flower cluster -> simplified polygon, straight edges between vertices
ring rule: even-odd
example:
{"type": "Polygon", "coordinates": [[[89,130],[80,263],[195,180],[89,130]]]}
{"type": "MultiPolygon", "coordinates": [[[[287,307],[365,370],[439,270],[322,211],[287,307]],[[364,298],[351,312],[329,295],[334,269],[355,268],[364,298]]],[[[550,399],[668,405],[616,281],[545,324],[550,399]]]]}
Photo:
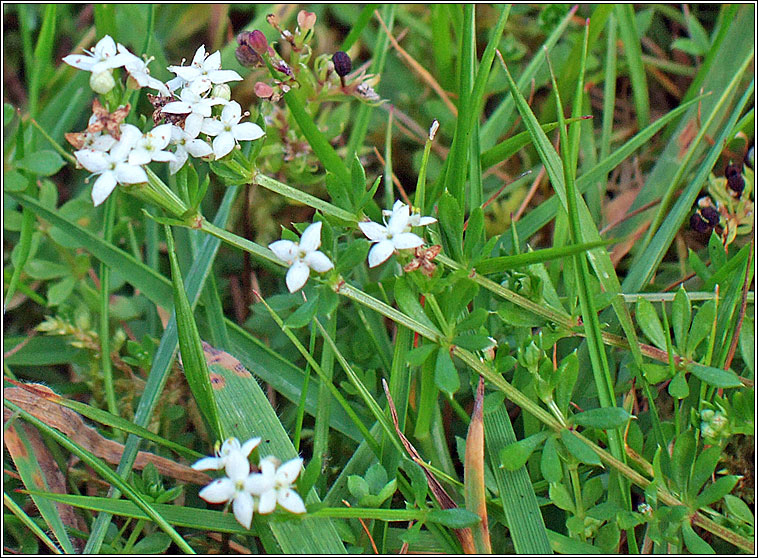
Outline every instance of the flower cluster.
{"type": "Polygon", "coordinates": [[[154,128],[143,134],[134,126],[122,123],[131,109],[128,104],[109,114],[96,100],[87,130],[77,134],[67,134],[67,138],[77,149],[75,155],[79,164],[99,177],[93,187],[92,198],[96,206],[103,202],[118,184],[136,184],[148,181],[144,166],[152,161],[168,162],[171,174],[177,173],[190,156],[220,159],[230,153],[240,141],[256,140],[264,135],[263,129],[251,122],[240,122],[244,115],[239,104],[231,99],[228,82],[243,80],[236,71],[221,69],[220,51],[207,55],[204,45],[199,46],[190,65],[168,66],[176,77],[165,83],[151,76],[148,67],[150,60],[143,60],[108,36],[104,36],[92,50],[82,55],[73,54],[62,58],[68,65],[93,73],[90,82],[94,92],[107,95],[117,86],[112,72],[121,67],[128,73],[127,86],[133,89],[147,87],[158,91],[158,96],[148,96],[156,109],[153,115],[154,128]],[[214,106],[224,105],[215,115],[214,106]],[[173,152],[165,150],[171,145],[175,146],[173,152]]]}
{"type": "MultiPolygon", "coordinates": [[[[435,268],[430,262],[439,252],[439,247],[434,247],[420,255],[417,250],[424,245],[424,239],[411,231],[413,227],[423,227],[438,221],[434,218],[411,212],[411,207],[397,199],[392,210],[383,210],[384,226],[367,220],[358,224],[359,228],[374,245],[369,252],[368,257],[369,267],[375,267],[386,261],[396,250],[417,249],[416,257],[424,261],[414,266],[406,266],[406,271],[410,271],[423,267],[426,272],[435,268]]],[[[334,263],[320,250],[322,222],[317,222],[308,226],[303,233],[299,242],[283,239],[270,244],[269,249],[282,261],[290,266],[286,276],[286,285],[292,294],[302,288],[308,280],[311,269],[321,274],[333,269],[334,263]]]]}
{"type": "Polygon", "coordinates": [[[424,240],[419,236],[411,232],[412,227],[426,226],[437,221],[435,218],[422,216],[416,213],[411,213],[410,207],[397,200],[391,211],[383,211],[384,226],[370,221],[359,223],[360,229],[374,245],[371,249],[368,256],[369,267],[376,267],[388,259],[397,250],[418,248],[424,244],[424,240]]]}
{"type": "Polygon", "coordinates": [[[257,472],[252,472],[248,458],[251,453],[260,443],[261,438],[253,438],[241,445],[238,439],[232,437],[223,443],[216,456],[200,459],[191,467],[196,470],[219,470],[224,469],[226,476],[215,480],[201,490],[198,495],[207,502],[217,504],[231,502],[233,512],[238,522],[246,528],[250,528],[254,511],[263,514],[268,514],[274,511],[277,504],[292,513],[303,514],[306,510],[303,500],[292,487],[302,469],[303,462],[302,458],[295,458],[283,464],[274,456],[267,456],[260,461],[257,472]]]}
{"type": "Polygon", "coordinates": [[[302,235],[299,243],[288,240],[279,240],[269,245],[269,249],[281,260],[287,263],[290,267],[286,276],[286,284],[292,294],[303,287],[309,277],[311,269],[319,273],[323,273],[332,269],[334,265],[325,254],[318,250],[321,243],[321,234],[322,222],[317,222],[308,226],[302,235]]]}

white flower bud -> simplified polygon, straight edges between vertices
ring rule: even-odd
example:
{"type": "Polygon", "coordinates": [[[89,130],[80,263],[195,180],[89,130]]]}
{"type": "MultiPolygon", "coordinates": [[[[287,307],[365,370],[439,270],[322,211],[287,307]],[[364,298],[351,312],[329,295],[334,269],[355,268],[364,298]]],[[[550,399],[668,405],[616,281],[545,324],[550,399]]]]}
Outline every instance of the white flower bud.
{"type": "Polygon", "coordinates": [[[106,94],[114,88],[116,84],[112,74],[110,70],[106,70],[99,73],[92,73],[89,82],[92,89],[95,93],[102,94],[106,94]]]}
{"type": "Polygon", "coordinates": [[[435,119],[432,124],[429,130],[429,141],[433,141],[436,135],[440,125],[437,119],[435,119]]]}
{"type": "Polygon", "coordinates": [[[230,102],[231,98],[231,90],[229,86],[225,83],[221,83],[214,86],[212,90],[211,96],[215,98],[220,98],[230,102]]]}

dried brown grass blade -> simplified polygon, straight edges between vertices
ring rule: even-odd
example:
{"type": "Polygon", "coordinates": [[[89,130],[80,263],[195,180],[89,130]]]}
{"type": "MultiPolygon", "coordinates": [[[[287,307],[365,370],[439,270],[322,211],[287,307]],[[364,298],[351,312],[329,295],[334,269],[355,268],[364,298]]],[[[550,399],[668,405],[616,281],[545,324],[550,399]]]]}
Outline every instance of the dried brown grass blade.
{"type": "MultiPolygon", "coordinates": [[[[4,393],[5,398],[47,424],[68,436],[71,440],[107,462],[115,465],[119,463],[124,450],[123,445],[100,435],[95,429],[86,425],[80,415],[74,411],[55,403],[61,398],[48,387],[40,384],[27,384],[22,387],[5,388],[4,393]]],[[[135,469],[142,470],[148,463],[152,463],[161,474],[181,481],[199,484],[207,484],[211,478],[204,473],[194,470],[187,466],[148,452],[140,451],[134,464],[135,469]]]]}
{"type": "Polygon", "coordinates": [[[481,520],[473,535],[477,552],[491,554],[492,549],[488,526],[484,472],[484,426],[483,417],[484,379],[480,377],[473,411],[467,434],[464,464],[464,480],[466,508],[480,516],[481,520]]]}
{"type": "MultiPolygon", "coordinates": [[[[394,402],[390,394],[386,380],[382,378],[382,383],[388,402],[392,421],[396,431],[402,443],[412,460],[421,467],[427,479],[428,485],[433,495],[442,509],[453,509],[458,507],[433,474],[429,469],[415,448],[399,428],[398,416],[394,402]]],[[[453,529],[462,547],[465,554],[476,554],[477,552],[474,544],[473,535],[470,528],[453,529]]]]}

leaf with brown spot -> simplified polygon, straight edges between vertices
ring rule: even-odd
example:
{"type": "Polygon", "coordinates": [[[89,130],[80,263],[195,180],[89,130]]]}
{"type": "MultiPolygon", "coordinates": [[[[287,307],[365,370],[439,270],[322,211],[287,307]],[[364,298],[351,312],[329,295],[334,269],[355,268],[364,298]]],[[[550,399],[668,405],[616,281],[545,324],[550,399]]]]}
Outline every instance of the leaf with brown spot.
{"type": "MultiPolygon", "coordinates": [[[[64,494],[68,493],[65,478],[36,429],[19,421],[7,427],[4,433],[4,443],[22,481],[27,489],[64,494]]],[[[74,545],[68,535],[68,529],[84,530],[85,527],[70,505],[56,504],[45,498],[31,496],[34,503],[63,550],[69,554],[82,550],[82,544],[74,545]]],[[[9,409],[4,408],[4,422],[9,421],[13,414],[9,409]]],[[[6,393],[12,389],[19,388],[6,388],[6,393]]]]}

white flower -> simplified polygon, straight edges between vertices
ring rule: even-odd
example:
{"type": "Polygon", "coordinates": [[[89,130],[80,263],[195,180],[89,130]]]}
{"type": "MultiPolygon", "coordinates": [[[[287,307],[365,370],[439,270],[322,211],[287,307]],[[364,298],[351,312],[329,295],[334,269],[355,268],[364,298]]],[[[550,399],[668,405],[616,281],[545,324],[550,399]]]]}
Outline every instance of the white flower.
{"type": "Polygon", "coordinates": [[[146,61],[130,52],[126,47],[119,43],[117,46],[119,54],[124,56],[125,60],[124,65],[125,69],[138,85],[140,88],[145,87],[149,87],[158,91],[160,95],[165,96],[170,95],[170,91],[164,83],[150,75],[148,65],[152,58],[146,61]]]}
{"type": "Polygon", "coordinates": [[[177,114],[185,114],[189,113],[184,124],[184,130],[193,138],[197,137],[201,129],[204,119],[210,117],[212,113],[212,106],[226,103],[226,101],[220,98],[204,98],[189,88],[184,88],[180,94],[181,101],[176,101],[166,104],[161,110],[166,113],[177,114]]]}
{"type": "MultiPolygon", "coordinates": [[[[102,131],[94,132],[85,132],[84,133],[81,150],[85,149],[103,152],[108,151],[116,144],[117,140],[109,134],[103,134],[102,131]]],[[[88,121],[88,125],[94,124],[97,120],[97,115],[93,114],[88,121]]]]}
{"type": "Polygon", "coordinates": [[[127,57],[121,54],[117,54],[117,48],[113,39],[109,35],[105,35],[95,46],[93,50],[87,51],[82,55],[72,54],[63,58],[64,62],[76,68],[98,74],[111,69],[123,66],[127,59],[127,57]]]}
{"type": "Polygon", "coordinates": [[[176,147],[174,154],[174,159],[169,161],[170,174],[174,174],[180,170],[188,159],[188,155],[195,157],[205,157],[213,153],[212,148],[208,143],[200,139],[194,138],[179,126],[173,126],[171,132],[171,141],[176,147]]]}
{"type": "Polygon", "coordinates": [[[168,162],[175,160],[175,155],[167,151],[163,151],[168,145],[171,138],[171,134],[172,124],[164,124],[154,128],[138,139],[129,155],[128,159],[129,165],[144,165],[150,163],[151,161],[168,162]]]}
{"type": "Polygon", "coordinates": [[[201,131],[211,136],[215,136],[213,143],[213,149],[216,159],[220,159],[232,151],[238,141],[255,140],[263,136],[264,132],[259,126],[251,122],[239,123],[242,116],[241,107],[236,101],[230,101],[223,109],[219,120],[207,118],[203,120],[201,131]]]}
{"type": "Polygon", "coordinates": [[[89,149],[78,150],[74,153],[80,165],[94,174],[99,176],[92,189],[92,198],[95,206],[100,205],[110,194],[117,184],[135,184],[149,181],[147,175],[142,167],[128,163],[127,159],[133,147],[142,135],[139,129],[135,126],[126,124],[121,126],[121,139],[111,147],[109,152],[94,151],[89,149]]]}
{"type": "Polygon", "coordinates": [[[212,482],[201,490],[198,495],[207,502],[217,504],[231,501],[234,516],[240,524],[249,529],[251,524],[254,510],[254,500],[246,485],[250,474],[250,465],[248,460],[241,450],[234,450],[227,455],[225,461],[225,471],[227,476],[216,480],[212,482]]]}
{"type": "Polygon", "coordinates": [[[219,50],[207,57],[204,44],[197,49],[192,62],[189,66],[168,66],[169,70],[178,76],[169,81],[167,85],[173,91],[181,87],[187,86],[195,92],[201,94],[209,90],[213,84],[225,83],[231,81],[241,81],[242,77],[234,70],[221,70],[221,55],[219,50]]]}
{"type": "Polygon", "coordinates": [[[318,273],[323,273],[333,268],[333,264],[325,254],[318,250],[321,242],[321,222],[317,222],[308,226],[303,233],[299,243],[287,240],[279,240],[269,245],[269,249],[281,260],[291,266],[286,275],[286,284],[292,294],[304,286],[308,279],[311,268],[318,273]]]}
{"type": "Polygon", "coordinates": [[[206,457],[199,460],[191,467],[196,470],[219,470],[226,467],[229,462],[235,458],[229,458],[234,454],[240,454],[246,459],[255,448],[262,442],[260,437],[251,438],[242,445],[236,437],[229,437],[222,445],[219,451],[216,452],[216,457],[206,457]]]}
{"type": "MultiPolygon", "coordinates": [[[[420,213],[411,213],[409,219],[409,223],[404,232],[410,232],[413,227],[426,226],[437,222],[437,218],[421,216],[420,213]]],[[[384,217],[391,216],[395,211],[399,211],[401,207],[405,205],[401,200],[397,200],[393,206],[393,210],[383,210],[382,213],[384,217]]]]}
{"type": "Polygon", "coordinates": [[[399,205],[395,203],[388,223],[384,226],[370,221],[358,223],[359,227],[369,240],[375,244],[371,249],[368,256],[369,267],[375,267],[387,260],[395,250],[416,248],[423,245],[423,239],[410,231],[410,208],[404,204],[399,205]]]}
{"type": "Polygon", "coordinates": [[[279,462],[274,456],[268,456],[260,462],[260,473],[251,474],[246,483],[246,488],[255,496],[259,497],[258,508],[259,513],[266,514],[273,512],[277,503],[292,513],[301,514],[307,512],[302,498],[291,487],[302,469],[303,462],[302,458],[295,458],[277,467],[279,462]]]}

